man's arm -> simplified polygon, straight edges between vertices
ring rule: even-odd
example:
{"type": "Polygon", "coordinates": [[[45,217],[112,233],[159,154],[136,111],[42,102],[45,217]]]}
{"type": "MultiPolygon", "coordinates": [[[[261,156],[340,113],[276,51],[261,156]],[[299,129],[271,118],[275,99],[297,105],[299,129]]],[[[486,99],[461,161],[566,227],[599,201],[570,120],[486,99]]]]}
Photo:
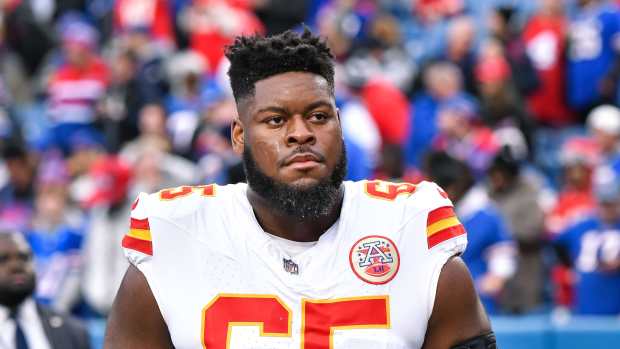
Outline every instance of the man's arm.
{"type": "Polygon", "coordinates": [[[495,344],[483,344],[489,341],[481,337],[491,332],[490,324],[487,316],[474,288],[473,281],[465,265],[459,257],[454,257],[445,264],[440,274],[433,311],[429,320],[423,349],[433,349],[466,348],[479,349],[495,348],[495,344]],[[471,344],[470,340],[479,340],[479,347],[471,344]]]}
{"type": "Polygon", "coordinates": [[[105,349],[143,348],[160,349],[172,349],[173,345],[167,328],[151,290],[143,274],[134,266],[130,265],[125,275],[117,295],[108,319],[104,345],[105,349]]]}

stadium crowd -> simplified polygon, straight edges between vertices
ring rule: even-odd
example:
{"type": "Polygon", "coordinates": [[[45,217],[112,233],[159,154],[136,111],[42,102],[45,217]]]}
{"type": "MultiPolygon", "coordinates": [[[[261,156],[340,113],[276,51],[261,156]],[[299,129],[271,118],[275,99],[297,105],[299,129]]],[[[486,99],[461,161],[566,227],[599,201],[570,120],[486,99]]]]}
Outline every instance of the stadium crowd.
{"type": "Polygon", "coordinates": [[[464,256],[488,313],[524,314],[562,309],[578,314],[620,315],[620,108],[620,1],[589,0],[493,1],[455,0],[315,0],[311,1],[257,0],[2,0],[0,7],[0,230],[22,232],[33,249],[37,275],[36,299],[54,309],[84,317],[106,316],[127,265],[119,244],[128,227],[132,202],[139,192],[153,192],[168,187],[211,183],[226,184],[245,180],[240,158],[230,149],[230,123],[236,112],[226,73],[228,66],[222,50],[239,34],[273,34],[305,24],[326,38],[337,61],[337,98],[348,156],[348,178],[416,182],[425,179],[436,181],[449,194],[468,233],[469,244],[464,256]]]}

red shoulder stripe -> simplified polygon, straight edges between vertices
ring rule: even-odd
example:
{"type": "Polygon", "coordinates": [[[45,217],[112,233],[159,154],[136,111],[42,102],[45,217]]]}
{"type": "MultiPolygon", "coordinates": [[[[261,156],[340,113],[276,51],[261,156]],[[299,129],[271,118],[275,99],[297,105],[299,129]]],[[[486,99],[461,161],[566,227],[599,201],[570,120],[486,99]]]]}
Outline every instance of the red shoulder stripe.
{"type": "Polygon", "coordinates": [[[131,218],[130,227],[130,229],[135,229],[150,230],[150,227],[149,222],[147,218],[143,219],[139,219],[131,218]]]}
{"type": "Polygon", "coordinates": [[[454,217],[455,215],[453,208],[450,206],[445,206],[436,209],[432,211],[428,214],[427,223],[427,227],[437,222],[446,218],[454,217]]]}
{"type": "Polygon", "coordinates": [[[125,235],[122,241],[122,247],[134,250],[151,256],[153,255],[152,246],[152,242],[138,239],[125,235]]]}
{"type": "Polygon", "coordinates": [[[466,232],[463,226],[461,224],[454,226],[442,230],[428,237],[428,247],[429,249],[435,246],[440,243],[455,237],[465,234],[466,232]]]}

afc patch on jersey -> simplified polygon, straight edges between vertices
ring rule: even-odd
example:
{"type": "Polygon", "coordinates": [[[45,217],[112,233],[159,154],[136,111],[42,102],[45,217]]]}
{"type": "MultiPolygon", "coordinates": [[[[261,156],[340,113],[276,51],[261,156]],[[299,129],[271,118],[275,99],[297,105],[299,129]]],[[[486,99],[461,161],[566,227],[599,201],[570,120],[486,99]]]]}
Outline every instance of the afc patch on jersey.
{"type": "Polygon", "coordinates": [[[351,267],[355,275],[362,280],[368,283],[378,285],[385,284],[392,280],[396,275],[398,271],[400,262],[398,249],[392,240],[386,237],[374,235],[364,237],[356,242],[352,247],[350,251],[349,260],[351,267]]]}

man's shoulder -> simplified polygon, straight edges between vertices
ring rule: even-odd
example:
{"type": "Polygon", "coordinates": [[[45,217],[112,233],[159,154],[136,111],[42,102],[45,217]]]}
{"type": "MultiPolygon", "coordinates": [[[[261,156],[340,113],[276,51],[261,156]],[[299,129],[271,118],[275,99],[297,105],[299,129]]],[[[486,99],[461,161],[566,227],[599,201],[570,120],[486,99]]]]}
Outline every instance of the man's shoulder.
{"type": "Polygon", "coordinates": [[[395,211],[402,210],[406,217],[424,212],[428,212],[438,208],[447,206],[452,207],[452,203],[443,189],[433,182],[426,181],[422,181],[418,183],[398,182],[393,182],[381,180],[365,180],[356,182],[346,182],[348,199],[353,205],[363,209],[395,211]]]}
{"type": "Polygon", "coordinates": [[[143,193],[139,194],[132,206],[132,217],[137,219],[158,218],[166,220],[176,220],[197,215],[206,212],[220,211],[226,207],[225,203],[229,202],[235,198],[239,192],[244,190],[245,184],[226,185],[222,186],[214,184],[192,186],[188,185],[163,189],[157,192],[149,194],[143,193]]]}

